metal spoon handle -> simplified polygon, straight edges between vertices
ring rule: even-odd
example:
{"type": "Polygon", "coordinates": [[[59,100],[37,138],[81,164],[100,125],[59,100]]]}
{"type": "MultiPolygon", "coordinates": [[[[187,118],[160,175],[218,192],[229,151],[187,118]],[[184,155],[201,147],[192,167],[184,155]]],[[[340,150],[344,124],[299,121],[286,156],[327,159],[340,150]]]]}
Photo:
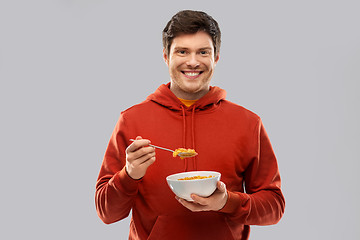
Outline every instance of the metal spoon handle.
{"type": "MultiPolygon", "coordinates": [[[[161,147],[155,145],[149,144],[149,146],[160,149],[172,152],[174,152],[174,150],[169,149],[161,147]]],[[[136,141],[134,139],[130,139],[130,141],[136,141]]]]}
{"type": "Polygon", "coordinates": [[[174,152],[174,150],[169,149],[161,147],[155,145],[149,144],[149,146],[153,146],[152,147],[164,150],[172,152],[174,152]]]}

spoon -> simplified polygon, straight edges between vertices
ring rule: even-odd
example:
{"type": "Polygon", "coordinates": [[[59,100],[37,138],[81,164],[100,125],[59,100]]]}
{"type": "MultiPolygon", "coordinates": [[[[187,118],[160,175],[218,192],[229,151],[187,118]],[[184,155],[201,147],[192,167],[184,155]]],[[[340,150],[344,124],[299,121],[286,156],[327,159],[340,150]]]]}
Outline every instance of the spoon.
{"type": "MultiPolygon", "coordinates": [[[[181,148],[174,150],[169,149],[167,148],[161,147],[151,144],[149,144],[149,146],[160,149],[172,152],[174,157],[176,157],[178,155],[181,159],[190,157],[194,157],[195,156],[199,154],[194,151],[195,152],[183,152],[187,150],[182,148],[181,148]]],[[[134,139],[130,139],[130,141],[135,141],[134,139]]]]}

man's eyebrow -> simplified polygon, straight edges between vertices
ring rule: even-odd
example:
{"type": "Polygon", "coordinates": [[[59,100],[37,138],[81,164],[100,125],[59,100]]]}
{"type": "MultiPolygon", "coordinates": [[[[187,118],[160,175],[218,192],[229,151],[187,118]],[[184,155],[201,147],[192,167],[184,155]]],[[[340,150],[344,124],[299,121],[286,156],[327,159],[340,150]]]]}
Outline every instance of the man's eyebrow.
{"type": "MultiPolygon", "coordinates": [[[[180,47],[175,47],[174,50],[189,50],[189,48],[185,47],[178,46],[180,47]]],[[[197,49],[198,50],[212,50],[212,48],[210,47],[205,47],[197,49]]]]}
{"type": "Polygon", "coordinates": [[[198,49],[200,50],[212,50],[212,48],[210,47],[205,47],[203,48],[198,49]]]}
{"type": "Polygon", "coordinates": [[[190,48],[184,47],[175,47],[174,50],[187,50],[190,48]]]}

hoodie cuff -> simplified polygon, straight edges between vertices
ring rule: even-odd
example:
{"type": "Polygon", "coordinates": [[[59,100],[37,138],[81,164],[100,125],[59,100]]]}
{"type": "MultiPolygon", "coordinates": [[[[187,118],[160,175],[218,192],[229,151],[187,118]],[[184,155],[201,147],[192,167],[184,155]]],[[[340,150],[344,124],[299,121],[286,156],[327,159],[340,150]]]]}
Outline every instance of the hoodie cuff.
{"type": "Polygon", "coordinates": [[[136,195],[138,191],[138,185],[142,180],[143,179],[136,180],[131,178],[127,173],[125,168],[124,166],[122,170],[121,170],[116,174],[114,176],[110,181],[112,181],[112,184],[114,184],[116,188],[121,190],[123,192],[128,195],[136,195]]]}
{"type": "Polygon", "coordinates": [[[246,194],[242,193],[238,193],[227,191],[228,195],[228,199],[225,205],[219,212],[226,213],[230,214],[235,212],[238,208],[240,206],[245,202],[247,201],[248,197],[246,197],[246,194]]]}

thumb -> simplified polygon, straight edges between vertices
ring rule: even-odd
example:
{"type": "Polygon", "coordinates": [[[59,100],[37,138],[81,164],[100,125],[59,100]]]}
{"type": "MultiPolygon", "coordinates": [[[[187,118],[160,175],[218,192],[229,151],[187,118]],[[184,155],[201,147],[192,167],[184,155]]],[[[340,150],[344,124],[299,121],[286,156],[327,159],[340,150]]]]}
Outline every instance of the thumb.
{"type": "Polygon", "coordinates": [[[217,187],[221,192],[225,192],[226,191],[226,187],[225,183],[224,183],[220,181],[217,182],[217,187]]]}
{"type": "Polygon", "coordinates": [[[137,136],[136,139],[137,140],[141,140],[143,138],[141,136],[137,136]]]}

